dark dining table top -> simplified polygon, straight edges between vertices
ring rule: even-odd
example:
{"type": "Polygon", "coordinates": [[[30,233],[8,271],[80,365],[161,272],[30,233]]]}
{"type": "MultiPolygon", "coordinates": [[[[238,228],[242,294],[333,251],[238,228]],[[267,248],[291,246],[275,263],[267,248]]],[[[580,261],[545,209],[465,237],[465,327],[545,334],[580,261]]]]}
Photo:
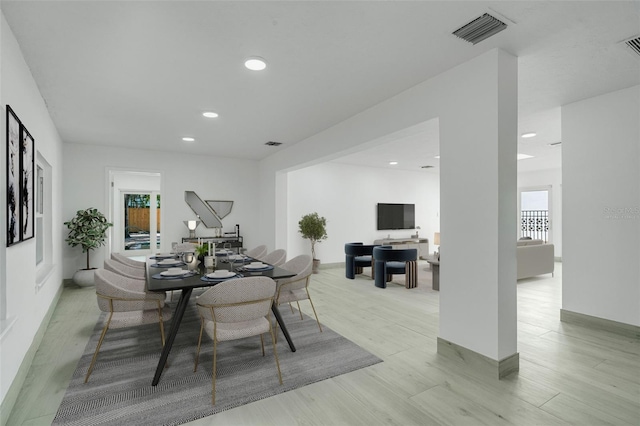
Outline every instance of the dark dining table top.
{"type": "MultiPolygon", "coordinates": [[[[190,288],[208,287],[217,284],[217,282],[209,282],[201,280],[202,276],[212,272],[217,269],[229,269],[229,263],[223,263],[218,260],[218,265],[215,269],[211,268],[206,268],[201,264],[194,270],[195,274],[191,276],[183,278],[165,279],[156,279],[152,276],[168,269],[167,267],[155,267],[151,266],[156,261],[149,258],[147,260],[147,289],[150,291],[168,291],[185,289],[190,288]]],[[[245,270],[239,271],[242,267],[242,263],[234,263],[234,271],[237,271],[245,277],[260,276],[269,277],[273,279],[282,279],[295,276],[296,274],[274,265],[272,269],[261,271],[249,271],[245,270]]]]}

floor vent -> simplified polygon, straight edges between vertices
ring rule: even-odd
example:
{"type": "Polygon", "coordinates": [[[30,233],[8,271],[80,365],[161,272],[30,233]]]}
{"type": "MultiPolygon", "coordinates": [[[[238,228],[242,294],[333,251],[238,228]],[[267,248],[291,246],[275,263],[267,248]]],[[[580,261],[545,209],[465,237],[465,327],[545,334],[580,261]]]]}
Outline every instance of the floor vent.
{"type": "Polygon", "coordinates": [[[624,44],[628,50],[629,51],[637,57],[640,57],[640,36],[637,36],[630,39],[623,41],[624,44]]]}
{"type": "Polygon", "coordinates": [[[508,26],[503,22],[489,14],[485,12],[485,14],[477,18],[456,30],[452,34],[475,45],[489,37],[503,30],[508,26]]]}
{"type": "Polygon", "coordinates": [[[265,145],[270,146],[279,146],[283,144],[281,142],[269,141],[265,143],[265,145]]]}

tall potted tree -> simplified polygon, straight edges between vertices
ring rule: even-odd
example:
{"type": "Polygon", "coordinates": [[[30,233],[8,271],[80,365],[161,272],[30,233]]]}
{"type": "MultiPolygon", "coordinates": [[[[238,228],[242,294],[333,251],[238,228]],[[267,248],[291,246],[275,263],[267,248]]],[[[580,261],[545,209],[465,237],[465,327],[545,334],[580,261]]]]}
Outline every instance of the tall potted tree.
{"type": "Polygon", "coordinates": [[[299,231],[304,239],[308,239],[311,244],[311,248],[313,263],[313,273],[318,273],[318,269],[320,262],[320,260],[316,258],[315,249],[315,244],[318,243],[327,238],[326,227],[326,218],[318,216],[318,213],[314,212],[303,216],[299,223],[299,231]]]}
{"type": "Polygon", "coordinates": [[[90,208],[83,210],[78,210],[75,217],[71,220],[64,223],[70,231],[65,241],[72,247],[81,246],[83,251],[86,252],[86,268],[77,271],[73,277],[74,282],[80,286],[88,286],[94,284],[94,272],[95,268],[90,268],[90,251],[104,245],[106,237],[105,233],[112,224],[108,222],[105,216],[95,208],[90,208]]]}

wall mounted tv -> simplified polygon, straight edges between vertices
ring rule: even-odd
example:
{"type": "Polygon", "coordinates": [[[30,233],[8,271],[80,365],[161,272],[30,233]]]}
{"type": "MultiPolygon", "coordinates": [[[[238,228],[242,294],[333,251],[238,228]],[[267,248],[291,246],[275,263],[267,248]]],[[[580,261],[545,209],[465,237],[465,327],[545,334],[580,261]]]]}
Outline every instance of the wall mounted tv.
{"type": "Polygon", "coordinates": [[[377,230],[415,229],[415,204],[399,204],[377,203],[377,230]]]}

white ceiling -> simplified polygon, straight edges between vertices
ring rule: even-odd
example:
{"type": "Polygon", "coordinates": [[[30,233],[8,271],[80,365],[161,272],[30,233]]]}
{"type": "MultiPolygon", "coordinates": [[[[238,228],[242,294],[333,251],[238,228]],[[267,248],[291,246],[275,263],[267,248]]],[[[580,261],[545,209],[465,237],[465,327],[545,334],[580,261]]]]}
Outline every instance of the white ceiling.
{"type": "MultiPolygon", "coordinates": [[[[509,1],[318,2],[130,1],[1,1],[0,6],[20,45],[63,141],[254,159],[261,159],[334,125],[379,102],[489,50],[498,47],[519,56],[519,132],[537,131],[538,137],[519,142],[519,151],[536,157],[518,162],[520,171],[560,167],[560,148],[549,148],[548,143],[560,141],[560,105],[640,84],[640,59],[625,50],[619,42],[640,34],[640,2],[589,1],[585,2],[509,1]],[[506,30],[474,46],[455,37],[451,32],[487,11],[509,24],[506,30]],[[256,55],[267,59],[268,70],[258,73],[243,68],[244,58],[256,55]],[[217,111],[221,117],[211,120],[200,116],[204,110],[217,111]],[[283,142],[277,149],[263,145],[267,141],[283,142]],[[181,141],[182,136],[193,136],[197,142],[187,144],[181,141]]],[[[400,162],[397,167],[415,170],[423,165],[438,165],[437,123],[426,123],[422,129],[382,146],[337,161],[385,167],[391,158],[400,162]]]]}

